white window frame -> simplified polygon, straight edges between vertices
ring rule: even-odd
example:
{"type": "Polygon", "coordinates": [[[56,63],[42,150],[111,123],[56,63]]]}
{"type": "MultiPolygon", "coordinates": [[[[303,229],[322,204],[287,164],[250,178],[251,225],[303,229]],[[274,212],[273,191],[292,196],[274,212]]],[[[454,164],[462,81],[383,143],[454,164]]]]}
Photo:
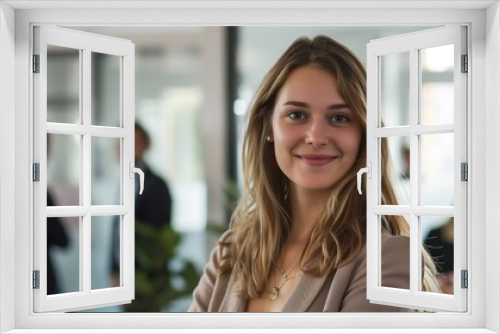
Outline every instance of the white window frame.
{"type": "Polygon", "coordinates": [[[39,288],[34,290],[34,312],[65,311],[88,309],[98,306],[129,303],[134,299],[135,278],[134,271],[134,178],[133,174],[134,162],[135,74],[135,45],[129,41],[65,28],[42,25],[34,27],[34,54],[39,55],[39,73],[33,74],[34,92],[33,114],[34,130],[34,162],[39,164],[39,181],[33,184],[34,217],[34,270],[39,270],[39,288]],[[71,124],[47,122],[47,80],[48,76],[47,57],[47,45],[54,45],[73,49],[79,53],[80,82],[79,124],[71,124]],[[79,217],[79,290],[71,293],[64,293],[47,296],[47,217],[79,217]],[[47,136],[49,134],[80,135],[80,176],[79,185],[80,199],[78,206],[55,206],[47,207],[46,199],[47,187],[47,136]],[[120,287],[93,290],[91,274],[91,236],[92,216],[110,216],[115,215],[120,217],[120,261],[120,287]],[[115,56],[119,59],[120,76],[118,82],[120,94],[117,111],[120,124],[116,127],[92,125],[91,99],[92,95],[91,64],[92,52],[115,56]],[[120,139],[120,203],[116,205],[92,205],[91,189],[93,176],[91,171],[92,139],[106,137],[120,139]]]}
{"type": "Polygon", "coordinates": [[[123,329],[130,333],[143,333],[147,327],[166,333],[180,332],[176,328],[190,328],[194,332],[202,332],[209,327],[212,332],[235,332],[234,328],[254,328],[253,332],[303,332],[307,329],[317,332],[341,333],[346,328],[351,333],[395,332],[400,333],[460,332],[469,333],[500,333],[500,265],[495,256],[500,253],[500,228],[497,223],[500,219],[498,210],[500,182],[496,169],[500,162],[498,151],[500,116],[500,100],[498,76],[500,69],[500,15],[497,1],[464,1],[402,2],[370,1],[368,10],[367,2],[339,1],[328,2],[299,1],[288,3],[279,1],[259,2],[163,2],[119,2],[133,9],[102,10],[103,6],[116,6],[116,2],[94,1],[72,3],[43,1],[30,2],[5,0],[0,5],[0,184],[0,332],[35,333],[58,329],[65,333],[87,328],[86,332],[101,333],[123,329]],[[32,249],[32,204],[29,198],[32,186],[29,176],[31,171],[32,129],[30,97],[32,93],[29,73],[31,34],[33,24],[86,25],[146,25],[159,24],[214,25],[399,25],[403,22],[409,25],[428,25],[452,24],[467,25],[469,29],[469,55],[470,59],[468,132],[469,169],[470,184],[468,217],[471,240],[468,251],[469,279],[468,299],[470,307],[468,313],[402,314],[132,314],[33,314],[33,293],[31,289],[32,249]],[[142,6],[162,6],[162,9],[136,10],[142,6]],[[63,6],[77,6],[84,9],[60,8],[63,6]]]}
{"type": "MultiPolygon", "coordinates": [[[[468,182],[462,181],[460,171],[461,163],[467,163],[466,117],[467,113],[467,73],[462,73],[461,56],[467,54],[466,27],[457,25],[441,27],[373,40],[368,43],[367,52],[367,164],[371,168],[367,182],[367,297],[371,302],[430,311],[454,311],[463,312],[467,310],[467,289],[461,288],[461,270],[467,270],[467,238],[466,234],[467,196],[468,182]],[[422,283],[422,256],[422,242],[420,220],[422,216],[437,216],[454,217],[454,294],[430,293],[421,291],[422,283]],[[422,116],[421,67],[420,50],[444,45],[452,45],[454,65],[453,74],[453,106],[453,122],[445,124],[422,124],[420,120],[422,116]],[[453,206],[427,206],[420,203],[421,172],[419,172],[422,159],[421,134],[453,134],[454,151],[453,206]],[[381,286],[381,219],[381,215],[400,215],[409,217],[410,235],[410,285],[408,290],[391,288],[381,286]],[[395,138],[399,136],[407,136],[410,142],[411,165],[410,200],[409,205],[381,205],[381,167],[381,150],[380,141],[384,138],[395,138]],[[381,76],[382,70],[382,56],[406,52],[409,56],[409,124],[400,126],[382,126],[381,76]]],[[[386,124],[390,123],[385,119],[386,124]]]]}

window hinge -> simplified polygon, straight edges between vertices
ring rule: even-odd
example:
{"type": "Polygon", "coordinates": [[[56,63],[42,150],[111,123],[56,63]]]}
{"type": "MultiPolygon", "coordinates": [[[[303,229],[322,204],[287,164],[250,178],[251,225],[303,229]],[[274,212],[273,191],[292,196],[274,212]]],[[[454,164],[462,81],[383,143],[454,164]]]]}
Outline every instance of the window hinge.
{"type": "Polygon", "coordinates": [[[33,273],[33,289],[40,289],[40,271],[38,270],[34,270],[33,273]]]}
{"type": "Polygon", "coordinates": [[[461,73],[468,73],[468,56],[466,55],[461,55],[461,73]]]}
{"type": "Polygon", "coordinates": [[[468,287],[468,271],[466,270],[461,270],[461,288],[463,289],[467,289],[468,287]]]}
{"type": "Polygon", "coordinates": [[[38,182],[40,181],[40,164],[38,163],[34,163],[33,166],[33,181],[38,182]]]}
{"type": "Polygon", "coordinates": [[[461,181],[468,181],[468,164],[466,163],[461,163],[461,181]]]}
{"type": "Polygon", "coordinates": [[[40,73],[40,55],[35,54],[34,56],[33,54],[33,73],[40,73]]]}

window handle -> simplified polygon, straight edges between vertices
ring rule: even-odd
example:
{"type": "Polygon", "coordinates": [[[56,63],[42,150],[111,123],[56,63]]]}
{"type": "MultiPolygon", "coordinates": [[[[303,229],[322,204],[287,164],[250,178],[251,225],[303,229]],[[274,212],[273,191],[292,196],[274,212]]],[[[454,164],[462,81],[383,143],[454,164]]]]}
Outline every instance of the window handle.
{"type": "Polygon", "coordinates": [[[139,174],[140,180],[140,189],[139,193],[141,196],[144,188],[144,172],[139,168],[134,167],[134,162],[130,162],[129,164],[130,170],[130,178],[134,179],[134,173],[135,173],[139,174]]]}
{"type": "Polygon", "coordinates": [[[359,194],[362,194],[361,185],[362,182],[361,177],[363,173],[367,173],[367,177],[370,178],[371,178],[371,162],[367,162],[367,164],[368,166],[359,170],[357,174],[357,187],[359,194]]]}

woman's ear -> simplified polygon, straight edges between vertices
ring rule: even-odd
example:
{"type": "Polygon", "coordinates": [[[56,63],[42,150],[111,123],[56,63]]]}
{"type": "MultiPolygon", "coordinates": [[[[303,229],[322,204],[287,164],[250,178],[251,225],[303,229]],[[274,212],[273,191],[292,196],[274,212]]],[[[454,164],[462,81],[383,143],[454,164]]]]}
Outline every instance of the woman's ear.
{"type": "Polygon", "coordinates": [[[266,138],[267,142],[271,143],[274,142],[274,137],[272,128],[272,124],[270,127],[269,133],[266,138]]]}

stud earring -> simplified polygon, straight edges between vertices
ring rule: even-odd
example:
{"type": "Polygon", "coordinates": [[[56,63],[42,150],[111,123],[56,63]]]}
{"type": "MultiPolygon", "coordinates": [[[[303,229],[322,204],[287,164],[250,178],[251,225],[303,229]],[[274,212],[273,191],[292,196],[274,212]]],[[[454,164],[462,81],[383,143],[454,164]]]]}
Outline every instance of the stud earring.
{"type": "Polygon", "coordinates": [[[269,136],[266,137],[267,142],[272,143],[273,141],[273,139],[269,136]]]}

